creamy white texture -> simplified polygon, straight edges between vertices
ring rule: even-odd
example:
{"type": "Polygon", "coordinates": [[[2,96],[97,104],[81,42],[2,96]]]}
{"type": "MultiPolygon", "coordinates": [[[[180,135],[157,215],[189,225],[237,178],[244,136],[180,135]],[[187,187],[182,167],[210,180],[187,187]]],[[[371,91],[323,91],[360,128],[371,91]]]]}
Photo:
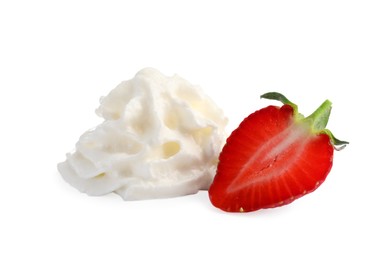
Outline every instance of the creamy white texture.
{"type": "Polygon", "coordinates": [[[221,109],[207,96],[202,92],[200,88],[191,84],[179,76],[167,77],[155,69],[147,68],[137,73],[133,79],[121,83],[100,101],[101,105],[96,111],[98,115],[103,117],[105,121],[92,130],[88,131],[82,135],[76,145],[75,152],[67,154],[67,160],[58,164],[59,171],[65,180],[82,192],[92,195],[102,195],[112,192],[116,192],[125,200],[132,200],[171,197],[192,194],[201,189],[208,189],[215,174],[219,154],[225,141],[224,127],[228,123],[221,109]]]}

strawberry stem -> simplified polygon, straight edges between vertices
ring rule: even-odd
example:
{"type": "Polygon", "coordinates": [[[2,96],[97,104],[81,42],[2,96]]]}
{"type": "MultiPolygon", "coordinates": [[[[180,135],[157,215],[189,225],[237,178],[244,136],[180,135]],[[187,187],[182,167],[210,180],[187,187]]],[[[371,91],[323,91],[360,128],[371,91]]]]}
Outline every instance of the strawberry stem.
{"type": "Polygon", "coordinates": [[[325,100],[311,115],[305,118],[300,114],[298,112],[298,106],[290,101],[283,95],[277,92],[267,92],[259,97],[279,101],[286,105],[290,105],[294,111],[294,115],[296,120],[306,122],[311,128],[313,133],[323,133],[328,135],[333,145],[334,149],[339,150],[343,149],[349,142],[340,140],[335,137],[330,130],[325,128],[328,122],[329,118],[331,112],[332,104],[329,100],[325,100]]]}
{"type": "Polygon", "coordinates": [[[328,122],[331,110],[332,103],[328,100],[325,100],[311,115],[305,118],[306,119],[304,120],[309,122],[314,132],[318,132],[324,129],[325,129],[326,126],[328,122]]]}
{"type": "Polygon", "coordinates": [[[329,100],[325,100],[312,114],[304,119],[311,127],[313,132],[316,133],[323,133],[328,135],[335,150],[341,150],[349,143],[346,141],[342,141],[336,138],[330,130],[325,128],[328,122],[329,118],[331,112],[332,104],[329,100]]]}

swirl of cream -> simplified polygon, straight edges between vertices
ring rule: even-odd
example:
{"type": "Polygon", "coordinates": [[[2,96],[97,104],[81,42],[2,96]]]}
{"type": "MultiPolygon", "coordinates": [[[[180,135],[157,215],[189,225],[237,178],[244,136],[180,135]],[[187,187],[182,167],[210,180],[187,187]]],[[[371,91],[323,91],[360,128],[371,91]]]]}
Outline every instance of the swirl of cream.
{"type": "Polygon", "coordinates": [[[179,76],[166,77],[155,69],[147,68],[137,73],[133,79],[121,83],[106,96],[102,98],[100,107],[95,111],[106,120],[95,128],[84,133],[76,144],[75,151],[67,154],[65,161],[58,164],[58,170],[65,180],[80,191],[92,195],[102,195],[112,192],[119,194],[124,200],[132,200],[162,198],[194,194],[199,190],[208,188],[215,174],[219,154],[225,141],[224,129],[228,121],[222,111],[200,88],[191,84],[179,76]]]}

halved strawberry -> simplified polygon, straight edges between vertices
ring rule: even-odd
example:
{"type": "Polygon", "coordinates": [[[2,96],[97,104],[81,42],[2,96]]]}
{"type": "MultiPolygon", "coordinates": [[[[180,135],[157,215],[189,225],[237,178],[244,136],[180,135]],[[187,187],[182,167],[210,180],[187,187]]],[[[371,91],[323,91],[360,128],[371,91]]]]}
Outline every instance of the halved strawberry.
{"type": "Polygon", "coordinates": [[[332,167],[334,149],[343,149],[348,142],[337,140],[326,127],[331,109],[331,102],[327,100],[311,115],[305,118],[298,112],[297,106],[281,94],[272,91],[261,96],[263,98],[278,100],[285,104],[281,107],[269,106],[259,110],[248,116],[230,136],[220,155],[216,176],[209,190],[209,197],[213,205],[225,211],[234,212],[246,212],[285,205],[304,195],[313,191],[324,181],[332,167]]]}

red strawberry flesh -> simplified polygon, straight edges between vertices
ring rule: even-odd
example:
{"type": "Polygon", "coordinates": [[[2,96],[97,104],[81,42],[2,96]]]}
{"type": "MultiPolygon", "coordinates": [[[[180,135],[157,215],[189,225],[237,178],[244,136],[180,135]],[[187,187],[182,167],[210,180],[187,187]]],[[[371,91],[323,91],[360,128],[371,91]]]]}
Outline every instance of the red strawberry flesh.
{"type": "Polygon", "coordinates": [[[281,107],[271,106],[261,109],[248,116],[232,134],[228,139],[220,155],[216,176],[209,190],[209,196],[213,205],[225,211],[234,212],[246,212],[285,205],[304,195],[313,191],[325,180],[332,167],[334,146],[328,133],[320,131],[313,131],[312,120],[297,120],[296,107],[286,104],[281,107]]]}

